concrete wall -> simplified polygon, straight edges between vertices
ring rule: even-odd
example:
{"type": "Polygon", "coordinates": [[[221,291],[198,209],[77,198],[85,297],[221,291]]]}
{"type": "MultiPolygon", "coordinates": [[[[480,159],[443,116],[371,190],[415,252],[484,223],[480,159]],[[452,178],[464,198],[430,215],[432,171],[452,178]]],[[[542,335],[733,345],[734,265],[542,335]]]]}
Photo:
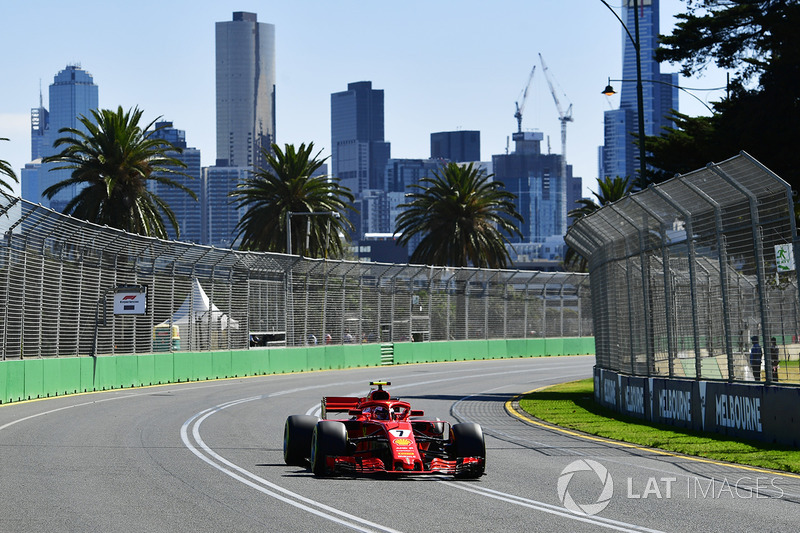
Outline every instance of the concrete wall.
{"type": "Polygon", "coordinates": [[[247,376],[413,363],[587,354],[594,354],[594,339],[590,337],[577,338],[559,338],[409,343],[332,345],[292,348],[262,348],[238,351],[202,352],[171,352],[152,354],[115,356],[46,358],[0,361],[0,403],[4,403],[77,393],[161,384],[247,376]]]}

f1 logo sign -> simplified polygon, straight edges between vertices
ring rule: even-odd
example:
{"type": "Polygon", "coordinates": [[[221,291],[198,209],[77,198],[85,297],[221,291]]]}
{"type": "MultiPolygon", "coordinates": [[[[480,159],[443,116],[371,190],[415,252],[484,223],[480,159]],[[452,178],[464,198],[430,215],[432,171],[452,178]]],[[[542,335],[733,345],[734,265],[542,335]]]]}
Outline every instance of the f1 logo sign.
{"type": "Polygon", "coordinates": [[[119,314],[128,315],[144,315],[147,311],[147,295],[145,286],[134,286],[130,287],[118,287],[115,292],[114,305],[114,311],[115,315],[119,314]]]}

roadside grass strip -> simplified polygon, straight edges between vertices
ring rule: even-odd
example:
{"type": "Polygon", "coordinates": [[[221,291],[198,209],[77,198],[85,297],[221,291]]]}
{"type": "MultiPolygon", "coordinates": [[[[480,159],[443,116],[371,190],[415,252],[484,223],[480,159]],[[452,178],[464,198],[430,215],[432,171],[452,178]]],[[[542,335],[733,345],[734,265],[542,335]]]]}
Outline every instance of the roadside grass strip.
{"type": "Polygon", "coordinates": [[[585,379],[532,391],[519,398],[519,406],[530,415],[552,424],[605,438],[697,457],[793,473],[800,473],[800,449],[753,441],[737,440],[726,436],[703,433],[647,422],[612,411],[597,404],[593,397],[593,379],[585,379]]]}

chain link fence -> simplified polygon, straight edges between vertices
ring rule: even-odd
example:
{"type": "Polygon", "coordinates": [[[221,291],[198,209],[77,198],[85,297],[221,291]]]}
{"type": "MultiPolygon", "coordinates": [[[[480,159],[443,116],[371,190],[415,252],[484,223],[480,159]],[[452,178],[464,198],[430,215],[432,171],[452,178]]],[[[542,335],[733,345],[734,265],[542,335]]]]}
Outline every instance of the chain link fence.
{"type": "Polygon", "coordinates": [[[788,184],[744,152],[736,157],[672,179],[626,197],[574,223],[565,239],[589,261],[597,364],[602,368],[639,376],[661,376],[738,381],[797,381],[800,320],[798,305],[798,277],[794,267],[796,231],[791,190],[788,184]],[[751,361],[750,349],[757,338],[764,355],[751,361]]]}
{"type": "Polygon", "coordinates": [[[239,350],[262,346],[298,346],[320,343],[383,342],[591,336],[593,327],[587,274],[577,274],[431,267],[307,259],[279,254],[243,252],[142,237],[74,219],[37,205],[0,193],[0,309],[3,314],[0,332],[2,359],[100,354],[132,354],[168,351],[239,350]],[[111,310],[117,286],[138,286],[147,289],[147,307],[143,315],[115,315],[111,310]]]}

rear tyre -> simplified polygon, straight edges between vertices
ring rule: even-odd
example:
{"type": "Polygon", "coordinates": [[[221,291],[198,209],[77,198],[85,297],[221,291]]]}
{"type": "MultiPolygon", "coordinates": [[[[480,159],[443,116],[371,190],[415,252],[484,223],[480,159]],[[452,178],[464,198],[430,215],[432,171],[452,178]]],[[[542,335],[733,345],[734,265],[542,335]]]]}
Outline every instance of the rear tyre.
{"type": "Polygon", "coordinates": [[[458,472],[457,476],[461,478],[478,478],[484,474],[486,453],[484,436],[480,425],[475,423],[460,423],[454,424],[451,428],[452,440],[452,453],[457,460],[467,458],[477,458],[481,460],[480,464],[473,465],[469,465],[469,468],[458,472]]]}
{"type": "Polygon", "coordinates": [[[327,461],[328,457],[342,456],[347,454],[347,432],[346,427],[342,422],[328,421],[319,421],[315,426],[313,430],[310,447],[310,455],[311,469],[315,476],[322,477],[333,475],[334,471],[328,466],[327,461]]]}
{"type": "Polygon", "coordinates": [[[283,452],[285,463],[292,466],[304,466],[308,457],[311,444],[313,430],[319,420],[316,416],[304,415],[292,415],[287,418],[284,429],[283,452]]]}

